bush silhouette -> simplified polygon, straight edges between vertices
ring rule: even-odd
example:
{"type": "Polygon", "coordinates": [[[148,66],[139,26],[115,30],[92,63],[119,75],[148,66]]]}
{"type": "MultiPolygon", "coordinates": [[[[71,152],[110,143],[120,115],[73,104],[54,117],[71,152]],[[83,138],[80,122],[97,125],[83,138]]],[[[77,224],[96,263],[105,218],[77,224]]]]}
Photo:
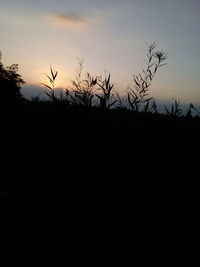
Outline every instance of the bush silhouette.
{"type": "Polygon", "coordinates": [[[11,66],[5,67],[4,66],[1,60],[1,51],[0,53],[0,100],[1,104],[4,103],[12,102],[12,103],[23,99],[23,97],[20,91],[21,87],[21,85],[25,83],[20,74],[16,73],[18,72],[18,64],[12,64],[11,66]]]}

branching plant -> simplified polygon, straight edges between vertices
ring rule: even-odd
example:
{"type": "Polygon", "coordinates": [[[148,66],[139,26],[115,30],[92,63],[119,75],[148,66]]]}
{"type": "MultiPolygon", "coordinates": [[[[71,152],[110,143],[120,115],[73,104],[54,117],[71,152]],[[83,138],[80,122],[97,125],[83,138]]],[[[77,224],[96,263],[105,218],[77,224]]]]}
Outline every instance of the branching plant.
{"type": "Polygon", "coordinates": [[[196,115],[200,117],[200,111],[191,103],[189,106],[188,110],[186,114],[186,117],[192,117],[192,111],[193,109],[196,113],[197,114],[199,115],[196,115]]]}
{"type": "Polygon", "coordinates": [[[127,109],[127,100],[125,96],[120,95],[120,94],[121,93],[117,92],[115,93],[115,97],[117,101],[116,100],[117,103],[116,108],[119,109],[127,109]]]}
{"type": "Polygon", "coordinates": [[[108,109],[112,107],[118,100],[113,100],[113,97],[114,95],[112,91],[114,86],[114,84],[111,84],[110,80],[111,76],[110,72],[107,78],[106,75],[104,79],[103,80],[102,76],[98,77],[98,79],[97,83],[101,92],[101,94],[96,94],[96,95],[100,101],[100,108],[104,109],[108,109]]]}
{"type": "Polygon", "coordinates": [[[147,101],[144,107],[144,112],[158,113],[157,106],[156,102],[154,98],[153,98],[149,101],[147,101]]]}
{"type": "Polygon", "coordinates": [[[72,90],[67,90],[66,92],[69,98],[69,96],[70,96],[72,104],[84,105],[85,106],[91,107],[95,93],[95,88],[94,88],[97,83],[97,78],[92,77],[88,71],[85,77],[85,79],[82,78],[83,62],[84,61],[79,60],[79,65],[76,71],[75,80],[72,81],[73,86],[72,90]]]}
{"type": "Polygon", "coordinates": [[[53,70],[51,66],[50,67],[50,75],[47,75],[45,72],[44,75],[49,79],[50,85],[42,83],[41,84],[46,87],[49,91],[50,92],[45,92],[46,95],[53,101],[57,100],[57,97],[55,95],[55,82],[58,72],[58,71],[53,70]]]}
{"type": "Polygon", "coordinates": [[[177,117],[182,115],[183,113],[181,107],[180,109],[180,105],[179,101],[176,101],[175,99],[174,104],[173,102],[170,111],[165,105],[165,109],[168,115],[172,117],[177,117]]]}
{"type": "Polygon", "coordinates": [[[144,111],[148,111],[150,106],[150,101],[153,100],[153,97],[149,97],[149,89],[152,83],[152,81],[158,69],[166,64],[165,62],[167,58],[167,56],[165,52],[161,50],[155,51],[156,45],[156,43],[151,43],[153,44],[148,45],[147,60],[145,60],[146,67],[147,68],[143,69],[142,75],[140,72],[138,75],[133,75],[133,79],[134,87],[129,87],[128,90],[128,100],[129,108],[132,110],[137,111],[141,110],[141,107],[144,106],[144,111]]]}

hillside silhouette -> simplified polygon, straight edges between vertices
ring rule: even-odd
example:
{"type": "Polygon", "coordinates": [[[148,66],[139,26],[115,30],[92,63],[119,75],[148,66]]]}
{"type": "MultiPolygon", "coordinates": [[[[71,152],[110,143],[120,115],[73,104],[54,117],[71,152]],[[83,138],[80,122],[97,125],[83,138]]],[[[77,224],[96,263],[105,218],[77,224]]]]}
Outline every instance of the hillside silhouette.
{"type": "MultiPolygon", "coordinates": [[[[110,74],[106,77],[92,77],[89,73],[83,81],[80,75],[82,64],[79,65],[77,80],[73,82],[74,90],[66,90],[65,95],[57,96],[55,91],[56,71],[50,68],[50,73],[47,77],[50,83],[44,84],[49,100],[33,99],[28,101],[20,93],[20,87],[24,81],[15,69],[5,69],[2,63],[0,67],[1,113],[1,132],[0,155],[1,177],[0,183],[1,221],[1,247],[9,250],[8,266],[46,266],[50,264],[57,266],[75,265],[90,266],[112,266],[117,263],[123,266],[130,264],[148,264],[148,266],[168,266],[171,262],[191,265],[199,262],[196,244],[199,239],[199,163],[198,152],[200,148],[199,138],[200,134],[200,118],[197,111],[195,118],[190,112],[196,108],[191,104],[186,115],[182,114],[179,104],[176,100],[170,109],[166,109],[166,114],[157,113],[155,100],[150,97],[149,88],[153,75],[148,64],[145,76],[133,76],[137,89],[131,89],[128,93],[126,106],[113,93],[113,87],[110,74]],[[9,78],[4,73],[9,71],[16,76],[9,78]],[[95,91],[95,86],[99,87],[101,91],[95,91]]],[[[165,54],[161,52],[156,55],[160,65],[165,59],[165,54]]],[[[149,63],[152,51],[156,47],[150,46],[149,63]]]]}

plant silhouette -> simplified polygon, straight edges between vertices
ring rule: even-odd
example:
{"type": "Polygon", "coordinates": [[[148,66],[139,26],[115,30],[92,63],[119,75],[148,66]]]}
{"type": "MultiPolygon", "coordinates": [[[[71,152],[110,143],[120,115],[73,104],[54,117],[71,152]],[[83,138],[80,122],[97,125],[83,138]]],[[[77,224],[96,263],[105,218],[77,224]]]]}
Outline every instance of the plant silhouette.
{"type": "Polygon", "coordinates": [[[48,79],[50,83],[50,85],[42,83],[41,84],[46,87],[49,91],[50,92],[45,92],[46,95],[53,101],[55,101],[57,99],[55,95],[55,84],[56,78],[58,74],[58,71],[53,70],[53,69],[50,65],[50,75],[49,75],[45,73],[44,74],[48,79]]]}
{"type": "Polygon", "coordinates": [[[101,75],[99,78],[98,76],[98,81],[97,83],[100,88],[99,88],[102,92],[102,94],[96,94],[100,101],[100,108],[104,109],[108,109],[112,107],[118,100],[113,100],[114,94],[112,93],[114,85],[113,83],[112,85],[110,81],[111,75],[109,72],[108,77],[105,76],[104,80],[101,75]]]}
{"type": "Polygon", "coordinates": [[[25,83],[20,74],[18,74],[18,64],[12,64],[11,66],[5,67],[4,66],[1,60],[1,52],[0,55],[0,98],[1,104],[4,104],[9,102],[12,103],[17,101],[22,100],[23,97],[20,91],[22,85],[25,83]]]}
{"type": "Polygon", "coordinates": [[[6,68],[0,63],[1,101],[3,107],[1,114],[1,128],[0,149],[0,202],[1,206],[0,237],[1,245],[17,256],[9,258],[9,266],[24,265],[31,265],[92,266],[111,266],[116,265],[127,266],[135,260],[145,266],[157,263],[162,266],[164,261],[168,267],[173,261],[173,255],[184,252],[184,262],[193,260],[195,249],[192,245],[199,240],[199,228],[200,222],[196,210],[199,206],[200,185],[198,176],[199,158],[195,156],[200,149],[200,114],[197,108],[191,103],[185,117],[178,101],[174,101],[164,114],[158,112],[156,102],[150,95],[149,88],[158,68],[163,65],[167,56],[162,51],[154,52],[155,44],[149,47],[147,67],[141,75],[134,76],[134,88],[128,91],[128,95],[122,97],[115,92],[110,73],[104,77],[98,75],[94,76],[89,73],[82,75],[83,64],[80,62],[71,88],[66,89],[65,96],[56,94],[56,84],[58,72],[50,66],[50,74],[45,74],[49,83],[44,83],[46,99],[33,98],[21,100],[20,86],[24,83],[16,65],[6,68]],[[8,114],[4,104],[6,101],[17,107],[12,114],[8,114]],[[198,116],[193,116],[194,111],[198,116]]]}
{"type": "MultiPolygon", "coordinates": [[[[96,83],[97,85],[97,78],[92,77],[87,71],[87,75],[86,73],[85,78],[86,79],[82,78],[83,64],[83,60],[79,60],[78,65],[78,67],[76,71],[75,80],[72,81],[73,89],[72,87],[70,95],[71,101],[72,103],[76,105],[81,105],[89,107],[91,107],[93,103],[95,88],[96,83]]],[[[67,94],[69,95],[69,90],[66,90],[67,94]]]]}
{"type": "MultiPolygon", "coordinates": [[[[156,45],[156,43],[153,43],[149,45],[148,44],[147,61],[145,61],[146,67],[147,68],[143,69],[143,74],[133,75],[134,88],[129,87],[128,94],[128,102],[129,106],[132,110],[137,111],[145,104],[144,111],[148,111],[150,105],[150,101],[154,98],[150,97],[149,96],[149,87],[151,86],[152,82],[153,79],[158,69],[167,64],[163,62],[165,62],[167,58],[167,56],[165,52],[161,50],[155,51],[156,45]]],[[[151,105],[155,106],[154,101],[151,105]]]]}

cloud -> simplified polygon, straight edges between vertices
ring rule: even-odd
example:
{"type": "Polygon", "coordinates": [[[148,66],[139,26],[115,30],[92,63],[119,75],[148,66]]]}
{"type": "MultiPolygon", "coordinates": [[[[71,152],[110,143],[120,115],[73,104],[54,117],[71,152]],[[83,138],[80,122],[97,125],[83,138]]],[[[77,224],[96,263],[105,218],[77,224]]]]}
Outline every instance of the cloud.
{"type": "Polygon", "coordinates": [[[89,18],[80,13],[60,13],[62,14],[53,15],[52,18],[55,23],[61,26],[72,27],[76,28],[77,27],[79,28],[87,25],[89,20],[89,18]]]}

